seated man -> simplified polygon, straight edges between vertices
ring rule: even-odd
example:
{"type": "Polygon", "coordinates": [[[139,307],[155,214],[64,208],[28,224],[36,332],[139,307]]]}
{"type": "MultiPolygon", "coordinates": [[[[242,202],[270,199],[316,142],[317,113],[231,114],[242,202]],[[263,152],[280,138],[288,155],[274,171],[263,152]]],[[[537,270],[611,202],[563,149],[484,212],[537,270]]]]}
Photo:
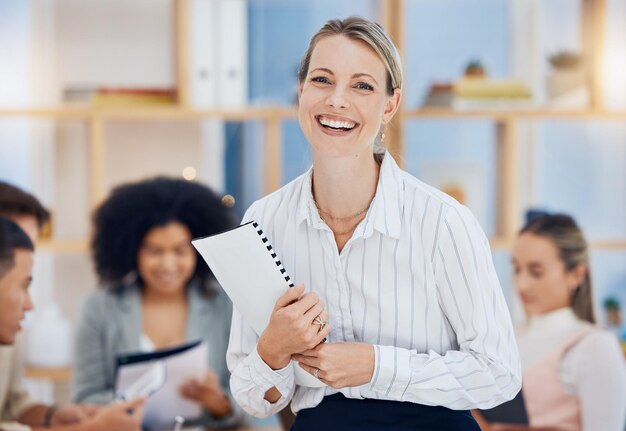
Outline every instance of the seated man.
{"type": "Polygon", "coordinates": [[[13,352],[5,347],[14,343],[25,313],[33,308],[28,288],[32,279],[33,255],[33,244],[25,233],[13,222],[0,216],[0,341],[2,356],[0,362],[0,430],[11,431],[33,430],[74,431],[107,431],[111,430],[130,431],[140,430],[143,399],[140,399],[99,409],[70,406],[60,409],[35,403],[27,399],[22,391],[14,391],[20,376],[11,373],[15,365],[13,352]],[[73,424],[63,425],[64,420],[73,424]]]}
{"type": "Polygon", "coordinates": [[[93,406],[83,406],[69,405],[61,407],[47,406],[30,399],[20,385],[21,375],[21,360],[18,349],[13,345],[20,328],[20,322],[25,312],[33,308],[27,288],[31,276],[33,253],[33,243],[39,235],[39,231],[49,218],[49,214],[36,198],[11,185],[0,182],[0,215],[8,218],[0,217],[0,392],[0,431],[29,430],[29,426],[57,430],[139,430],[140,412],[130,416],[125,413],[140,405],[141,401],[123,404],[100,410],[93,406]]]}

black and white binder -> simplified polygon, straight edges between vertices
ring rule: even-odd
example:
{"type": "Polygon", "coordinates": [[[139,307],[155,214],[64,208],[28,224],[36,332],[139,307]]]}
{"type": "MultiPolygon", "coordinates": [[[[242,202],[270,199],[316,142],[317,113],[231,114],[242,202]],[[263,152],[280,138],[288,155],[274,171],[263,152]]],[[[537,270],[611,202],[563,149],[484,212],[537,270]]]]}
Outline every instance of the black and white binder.
{"type": "MultiPolygon", "coordinates": [[[[259,336],[267,326],[276,301],[286,290],[294,285],[282,263],[258,224],[253,221],[212,236],[193,240],[192,243],[206,262],[220,284],[249,325],[250,325],[259,336]]],[[[294,363],[294,365],[296,383],[303,386],[316,387],[325,387],[323,383],[294,363]]]]}

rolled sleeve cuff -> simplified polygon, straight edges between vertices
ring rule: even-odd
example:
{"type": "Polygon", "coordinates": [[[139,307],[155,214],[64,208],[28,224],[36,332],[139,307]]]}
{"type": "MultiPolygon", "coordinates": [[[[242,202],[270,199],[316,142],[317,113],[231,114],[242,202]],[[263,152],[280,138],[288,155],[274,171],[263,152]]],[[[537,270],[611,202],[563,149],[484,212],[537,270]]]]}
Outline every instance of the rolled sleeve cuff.
{"type": "Polygon", "coordinates": [[[290,363],[282,369],[274,370],[265,363],[258,353],[257,349],[255,348],[252,353],[252,374],[251,376],[254,383],[264,391],[266,391],[275,386],[284,397],[289,391],[289,389],[293,386],[294,376],[293,365],[290,363]]]}
{"type": "Polygon", "coordinates": [[[373,376],[370,385],[371,390],[384,395],[386,399],[401,400],[409,384],[411,375],[410,366],[410,351],[392,346],[374,345],[375,357],[375,363],[373,376]]]}

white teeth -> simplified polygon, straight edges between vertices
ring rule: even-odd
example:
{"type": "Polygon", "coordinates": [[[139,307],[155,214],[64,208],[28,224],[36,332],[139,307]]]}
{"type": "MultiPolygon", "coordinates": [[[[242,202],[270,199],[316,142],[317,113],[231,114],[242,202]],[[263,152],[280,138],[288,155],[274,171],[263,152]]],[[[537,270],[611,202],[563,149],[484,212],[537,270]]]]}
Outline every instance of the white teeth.
{"type": "Polygon", "coordinates": [[[328,119],[324,117],[320,117],[319,120],[320,124],[321,124],[325,126],[337,129],[351,129],[355,127],[356,123],[352,122],[344,121],[337,121],[328,119]]]}

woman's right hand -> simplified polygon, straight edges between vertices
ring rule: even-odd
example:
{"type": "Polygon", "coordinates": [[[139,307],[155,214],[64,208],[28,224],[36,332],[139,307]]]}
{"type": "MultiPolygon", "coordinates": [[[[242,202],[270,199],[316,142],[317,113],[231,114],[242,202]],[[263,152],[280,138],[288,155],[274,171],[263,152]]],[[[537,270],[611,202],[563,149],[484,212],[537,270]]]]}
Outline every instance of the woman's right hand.
{"type": "Polygon", "coordinates": [[[300,284],[288,290],[277,300],[268,325],[261,335],[256,348],[262,360],[273,369],[280,369],[289,364],[292,354],[300,353],[313,348],[325,339],[330,332],[330,327],[327,323],[322,329],[314,321],[319,315],[323,322],[327,322],[328,316],[323,303],[315,293],[309,293],[302,295],[304,291],[304,285],[300,284]]]}
{"type": "Polygon", "coordinates": [[[104,407],[90,420],[84,422],[84,429],[92,431],[141,431],[141,425],[143,416],[144,398],[138,398],[132,401],[117,403],[104,407]]]}

